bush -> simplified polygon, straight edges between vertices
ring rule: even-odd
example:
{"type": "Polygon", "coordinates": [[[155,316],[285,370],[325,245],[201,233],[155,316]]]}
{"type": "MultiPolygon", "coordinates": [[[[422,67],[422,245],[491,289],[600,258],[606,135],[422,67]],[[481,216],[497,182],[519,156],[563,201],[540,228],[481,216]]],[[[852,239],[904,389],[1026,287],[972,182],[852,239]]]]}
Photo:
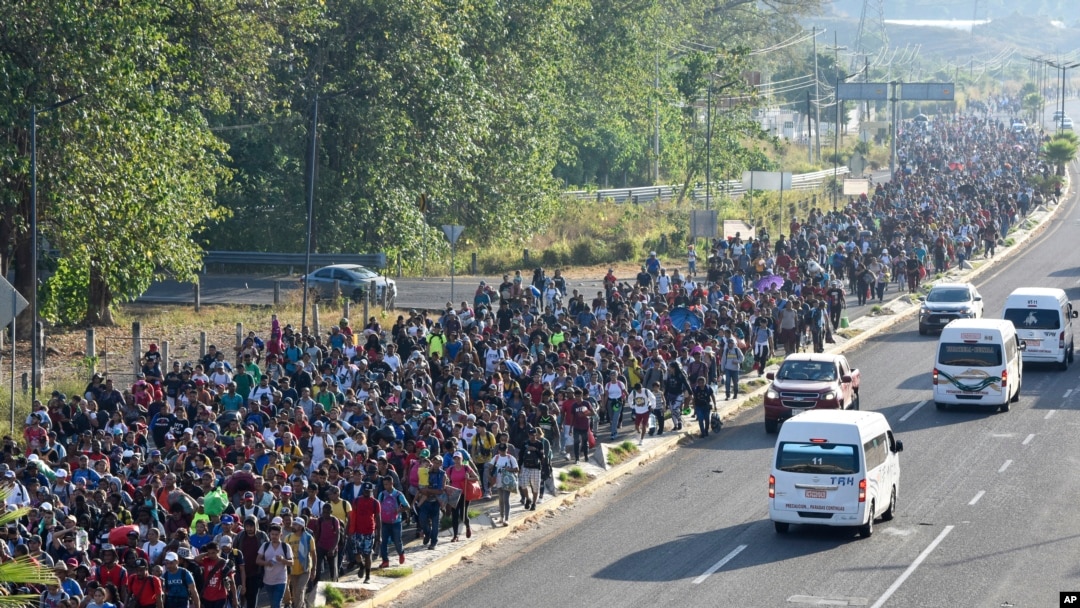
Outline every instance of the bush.
{"type": "Polygon", "coordinates": [[[640,256],[640,251],[636,241],[629,239],[622,239],[613,244],[613,254],[615,259],[621,261],[628,261],[637,260],[640,256]]]}
{"type": "Polygon", "coordinates": [[[543,251],[540,257],[542,265],[546,267],[557,267],[569,264],[571,259],[571,254],[569,246],[564,243],[557,243],[543,251]]]}
{"type": "Polygon", "coordinates": [[[592,265],[605,263],[611,259],[611,252],[606,244],[600,241],[592,239],[587,239],[574,244],[571,250],[571,258],[570,263],[577,265],[592,265]]]}

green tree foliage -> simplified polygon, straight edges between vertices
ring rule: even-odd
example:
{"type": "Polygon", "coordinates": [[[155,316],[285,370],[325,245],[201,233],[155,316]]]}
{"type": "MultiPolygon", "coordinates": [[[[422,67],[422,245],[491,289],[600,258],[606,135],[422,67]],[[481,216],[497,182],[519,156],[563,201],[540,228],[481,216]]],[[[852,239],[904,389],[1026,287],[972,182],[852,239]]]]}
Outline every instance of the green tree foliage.
{"type": "Polygon", "coordinates": [[[638,185],[671,179],[690,184],[702,177],[705,161],[705,98],[713,91],[712,162],[715,179],[737,175],[743,168],[766,168],[757,147],[763,139],[749,115],[756,96],[746,74],[760,67],[748,49],[769,46],[797,31],[794,18],[819,9],[819,0],[201,0],[197,2],[29,0],[6,3],[0,31],[0,270],[15,266],[18,288],[30,297],[28,111],[82,93],[79,103],[43,116],[39,135],[41,235],[60,256],[51,262],[43,309],[54,321],[110,322],[110,304],[137,297],[157,275],[193,280],[202,248],[302,252],[307,234],[308,167],[314,157],[315,201],[312,238],[315,251],[390,252],[410,262],[448,252],[439,224],[465,224],[467,238],[479,244],[512,242],[541,231],[558,208],[554,197],[563,187],[584,184],[638,185]],[[311,149],[311,108],[318,95],[317,147],[311,149]],[[431,196],[426,214],[416,204],[421,192],[431,196]]]}
{"type": "Polygon", "coordinates": [[[1065,136],[1055,136],[1043,145],[1042,154],[1045,159],[1056,167],[1056,174],[1060,176],[1064,175],[1066,165],[1076,159],[1078,151],[1078,145],[1075,136],[1071,133],[1065,136]]]}
{"type": "Polygon", "coordinates": [[[43,310],[62,322],[110,323],[109,307],[113,301],[131,299],[143,292],[157,273],[192,279],[200,264],[200,249],[192,239],[204,226],[227,215],[215,200],[216,187],[228,177],[222,143],[208,130],[207,114],[260,111],[273,106],[273,90],[267,78],[272,59],[290,51],[278,28],[303,22],[303,5],[287,0],[248,3],[242,0],[206,0],[195,3],[163,3],[140,0],[106,3],[83,0],[30,0],[9,4],[0,28],[0,118],[4,164],[0,170],[0,240],[9,247],[3,253],[4,269],[14,263],[18,285],[28,297],[37,297],[28,282],[32,251],[29,247],[28,115],[31,105],[43,106],[72,95],[83,95],[75,105],[40,118],[38,214],[42,236],[59,252],[58,272],[49,280],[50,305],[43,310]],[[59,297],[64,294],[85,293],[83,298],[59,297]]]}

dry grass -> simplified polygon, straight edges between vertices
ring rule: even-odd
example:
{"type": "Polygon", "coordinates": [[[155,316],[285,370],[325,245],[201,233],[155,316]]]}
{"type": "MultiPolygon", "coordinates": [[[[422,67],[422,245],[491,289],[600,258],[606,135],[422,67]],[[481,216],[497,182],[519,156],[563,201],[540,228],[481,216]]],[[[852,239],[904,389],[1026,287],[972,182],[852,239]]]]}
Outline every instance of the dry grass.
{"type": "MultiPolygon", "coordinates": [[[[289,324],[299,328],[301,321],[300,295],[298,291],[296,297],[276,306],[222,305],[203,305],[197,314],[190,305],[145,304],[133,303],[117,305],[114,315],[115,326],[94,328],[95,352],[87,353],[87,330],[83,328],[50,327],[46,329],[46,354],[42,363],[42,389],[38,394],[48,397],[55,389],[68,395],[82,392],[93,370],[113,374],[121,385],[131,382],[134,367],[132,343],[133,323],[139,322],[144,353],[150,343],[167,344],[171,360],[194,361],[200,357],[200,334],[205,331],[207,345],[214,345],[229,354],[237,344],[237,325],[241,324],[244,332],[253,331],[264,340],[268,338],[272,314],[277,314],[282,326],[289,324]]],[[[15,361],[15,421],[20,424],[30,410],[30,394],[22,391],[22,375],[30,372],[29,340],[17,342],[15,361]]],[[[6,343],[0,374],[0,404],[10,404],[10,345],[6,343]]],[[[332,310],[325,302],[320,308],[320,331],[325,334],[342,316],[342,307],[334,306],[332,310]]],[[[377,308],[369,312],[388,328],[397,316],[377,308]]],[[[0,407],[0,429],[11,419],[9,407],[0,407]]],[[[353,327],[362,326],[361,309],[353,307],[353,327]]],[[[308,324],[313,324],[309,311],[308,324]]]]}

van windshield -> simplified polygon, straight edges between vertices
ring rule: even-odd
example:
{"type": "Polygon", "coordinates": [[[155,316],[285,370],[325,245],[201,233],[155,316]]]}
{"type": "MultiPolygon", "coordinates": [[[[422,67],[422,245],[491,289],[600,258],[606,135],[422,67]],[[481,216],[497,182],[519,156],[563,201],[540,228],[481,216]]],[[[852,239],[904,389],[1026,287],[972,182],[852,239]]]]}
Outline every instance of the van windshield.
{"type": "Polygon", "coordinates": [[[852,474],[859,471],[859,452],[857,446],[841,444],[815,443],[782,442],[778,450],[777,461],[777,469],[787,472],[831,474],[852,474]]]}
{"type": "Polygon", "coordinates": [[[1056,309],[1031,309],[1019,308],[1013,309],[1005,309],[1004,318],[1012,322],[1015,328],[1020,329],[1043,330],[1055,330],[1060,328],[1060,312],[1056,309]]]}
{"type": "Polygon", "coordinates": [[[939,348],[938,359],[938,365],[961,366],[974,366],[987,367],[1000,366],[1003,360],[1001,346],[997,344],[942,343],[939,348]]]}

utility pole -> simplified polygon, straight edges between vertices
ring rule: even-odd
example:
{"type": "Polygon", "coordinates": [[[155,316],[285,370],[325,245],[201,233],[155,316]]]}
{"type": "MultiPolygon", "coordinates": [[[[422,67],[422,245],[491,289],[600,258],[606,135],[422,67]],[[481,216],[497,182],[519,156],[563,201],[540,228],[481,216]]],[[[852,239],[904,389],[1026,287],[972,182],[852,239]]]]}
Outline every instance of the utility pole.
{"type": "Polygon", "coordinates": [[[654,155],[655,159],[654,168],[654,185],[660,185],[660,114],[659,110],[660,104],[660,81],[659,58],[660,51],[658,47],[655,57],[655,74],[654,89],[655,93],[654,106],[655,127],[654,132],[654,155]]]}
{"type": "Polygon", "coordinates": [[[816,156],[819,163],[821,159],[820,134],[820,106],[819,83],[818,58],[816,40],[816,25],[813,29],[814,80],[814,97],[815,127],[814,131],[815,139],[816,156]]]}

